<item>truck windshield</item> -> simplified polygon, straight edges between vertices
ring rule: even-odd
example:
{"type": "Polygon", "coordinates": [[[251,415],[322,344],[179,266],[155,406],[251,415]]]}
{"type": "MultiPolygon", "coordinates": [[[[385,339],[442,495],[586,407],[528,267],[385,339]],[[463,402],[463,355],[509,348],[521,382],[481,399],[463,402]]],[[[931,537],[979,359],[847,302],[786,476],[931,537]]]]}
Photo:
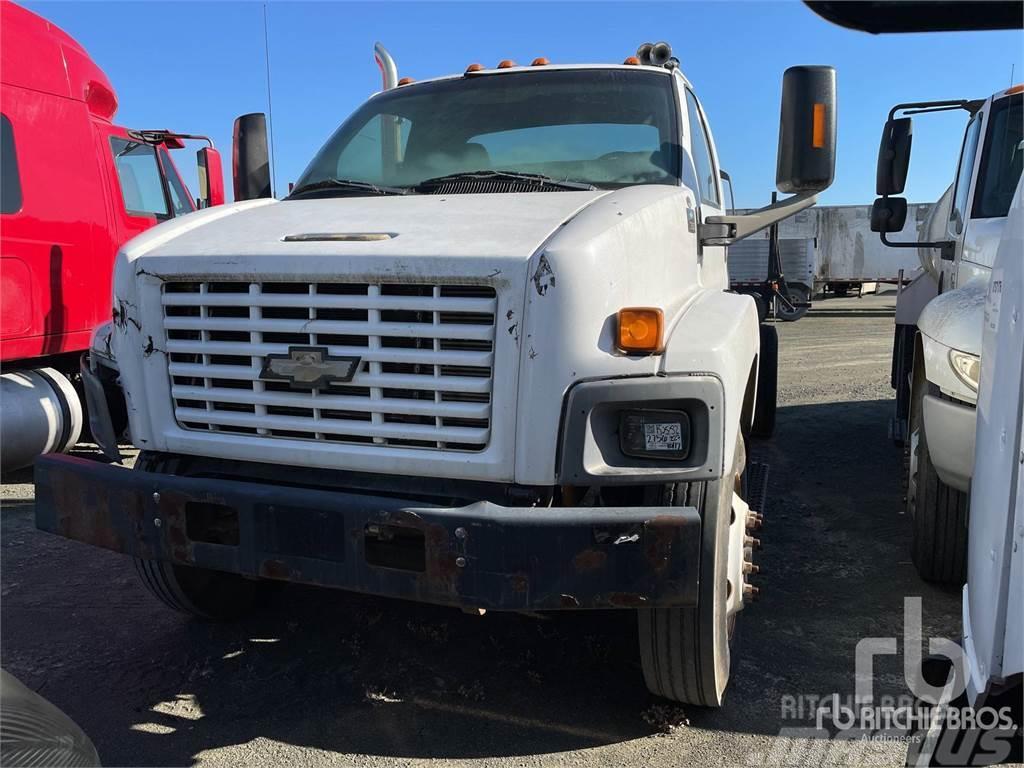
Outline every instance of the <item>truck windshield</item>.
{"type": "Polygon", "coordinates": [[[1018,94],[995,102],[989,120],[989,127],[983,152],[973,213],[974,218],[990,218],[1007,216],[1016,187],[1024,168],[1024,94],[1018,94]]]}
{"type": "MultiPolygon", "coordinates": [[[[470,76],[392,89],[370,99],[335,132],[295,184],[298,193],[305,187],[316,195],[379,194],[384,187],[413,190],[427,180],[482,171],[537,175],[549,180],[612,188],[636,184],[679,184],[679,136],[671,77],[659,73],[613,69],[580,69],[470,76]],[[332,178],[363,184],[330,185],[332,178]]],[[[502,191],[508,187],[495,184],[483,189],[468,186],[465,191],[502,191]]],[[[462,191],[447,185],[446,193],[462,191]]]]}

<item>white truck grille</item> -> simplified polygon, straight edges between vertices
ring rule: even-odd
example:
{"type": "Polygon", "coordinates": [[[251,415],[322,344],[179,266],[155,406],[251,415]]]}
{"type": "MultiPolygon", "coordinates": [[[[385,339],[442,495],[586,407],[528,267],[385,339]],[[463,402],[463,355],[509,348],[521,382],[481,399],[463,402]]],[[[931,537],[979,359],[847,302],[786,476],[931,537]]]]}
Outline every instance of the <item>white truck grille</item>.
{"type": "Polygon", "coordinates": [[[162,296],[167,358],[175,417],[181,428],[252,436],[480,452],[487,446],[490,435],[494,353],[496,294],[493,287],[479,285],[292,282],[210,282],[164,282],[162,296]],[[355,374],[350,382],[332,381],[318,387],[260,377],[269,354],[289,356],[291,348],[323,347],[331,357],[359,357],[355,374]]]}

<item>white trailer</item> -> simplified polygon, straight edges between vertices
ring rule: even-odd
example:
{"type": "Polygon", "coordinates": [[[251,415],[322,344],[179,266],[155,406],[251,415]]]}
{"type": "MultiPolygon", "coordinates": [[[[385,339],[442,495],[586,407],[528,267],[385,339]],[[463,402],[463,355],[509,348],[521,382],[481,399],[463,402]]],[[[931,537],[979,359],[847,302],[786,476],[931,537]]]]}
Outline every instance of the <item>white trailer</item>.
{"type": "MultiPolygon", "coordinates": [[[[818,206],[799,213],[778,225],[780,240],[807,239],[814,243],[813,277],[810,286],[815,297],[829,292],[839,295],[858,290],[865,283],[893,283],[909,280],[921,266],[918,257],[910,250],[896,251],[883,245],[870,228],[871,205],[844,205],[840,206],[818,206]]],[[[909,204],[905,226],[891,237],[892,241],[915,242],[921,239],[922,228],[934,203],[909,204]]],[[[765,239],[767,235],[762,233],[754,238],[765,239]]]]}
{"type": "MultiPolygon", "coordinates": [[[[812,215],[816,230],[815,294],[845,295],[849,292],[859,292],[870,283],[899,283],[910,279],[921,266],[915,251],[907,249],[897,252],[883,245],[870,228],[870,206],[824,206],[807,213],[812,215]]],[[[921,239],[919,233],[933,205],[929,204],[909,204],[906,224],[891,239],[898,242],[916,242],[921,239]]],[[[780,232],[785,230],[787,222],[780,226],[780,232]]]]}
{"type": "MultiPolygon", "coordinates": [[[[728,253],[729,278],[732,289],[752,296],[757,304],[759,316],[762,320],[766,317],[775,299],[769,287],[769,240],[755,235],[730,247],[728,253]]],[[[780,319],[789,321],[798,319],[806,313],[807,307],[797,306],[809,302],[814,281],[815,257],[815,242],[813,238],[780,238],[778,242],[780,260],[793,309],[788,309],[778,302],[775,309],[780,319]]]]}

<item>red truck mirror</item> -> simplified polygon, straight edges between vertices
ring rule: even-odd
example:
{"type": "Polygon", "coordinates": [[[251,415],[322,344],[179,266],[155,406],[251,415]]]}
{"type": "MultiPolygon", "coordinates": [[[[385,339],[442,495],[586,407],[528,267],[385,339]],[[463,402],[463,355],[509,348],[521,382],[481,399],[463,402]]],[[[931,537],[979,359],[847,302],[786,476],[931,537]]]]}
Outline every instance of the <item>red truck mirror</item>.
{"type": "Polygon", "coordinates": [[[212,147],[206,147],[197,151],[197,166],[199,185],[199,208],[205,208],[223,204],[225,200],[223,173],[220,153],[212,147]]]}

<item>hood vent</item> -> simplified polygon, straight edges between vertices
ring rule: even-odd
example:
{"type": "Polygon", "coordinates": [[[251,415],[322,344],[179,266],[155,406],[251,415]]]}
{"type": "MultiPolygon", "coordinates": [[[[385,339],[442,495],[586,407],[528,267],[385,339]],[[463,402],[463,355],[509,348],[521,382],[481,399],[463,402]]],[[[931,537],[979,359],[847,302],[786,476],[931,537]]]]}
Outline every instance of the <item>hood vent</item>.
{"type": "Polygon", "coordinates": [[[353,232],[347,233],[341,232],[335,233],[328,232],[324,233],[303,233],[286,235],[281,239],[285,242],[368,242],[388,240],[397,237],[397,233],[377,232],[353,232]]]}

